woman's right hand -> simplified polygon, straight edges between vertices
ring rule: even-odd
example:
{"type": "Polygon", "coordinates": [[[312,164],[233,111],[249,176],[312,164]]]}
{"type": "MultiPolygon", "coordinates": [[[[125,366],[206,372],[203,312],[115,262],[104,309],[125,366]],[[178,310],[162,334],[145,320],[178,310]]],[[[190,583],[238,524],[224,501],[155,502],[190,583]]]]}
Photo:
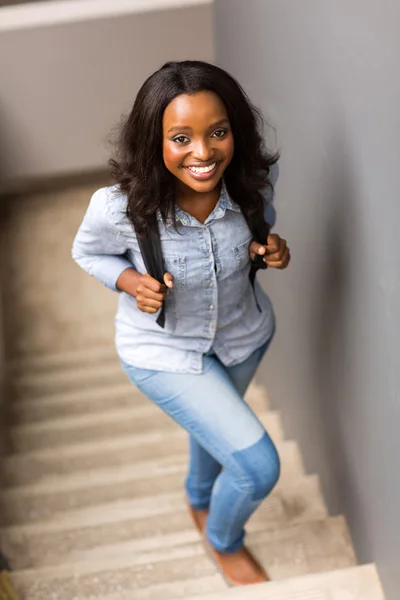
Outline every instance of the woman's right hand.
{"type": "Polygon", "coordinates": [[[164,278],[164,284],[159,283],[158,281],[147,274],[141,276],[136,289],[136,300],[137,306],[141,311],[152,314],[155,314],[162,306],[168,291],[168,289],[172,289],[174,280],[173,276],[169,273],[165,273],[164,278]]]}
{"type": "Polygon", "coordinates": [[[170,273],[165,273],[164,278],[164,284],[162,284],[147,274],[142,275],[132,268],[127,268],[122,272],[117,281],[116,285],[117,289],[123,291],[136,298],[137,305],[140,310],[147,313],[154,314],[161,308],[168,290],[173,288],[174,278],[170,273]]]}

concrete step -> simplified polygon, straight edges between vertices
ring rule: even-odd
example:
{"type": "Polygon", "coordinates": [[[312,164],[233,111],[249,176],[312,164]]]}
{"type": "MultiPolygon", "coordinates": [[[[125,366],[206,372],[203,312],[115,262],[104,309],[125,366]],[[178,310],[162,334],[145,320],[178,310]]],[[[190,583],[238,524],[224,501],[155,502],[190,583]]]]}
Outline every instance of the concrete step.
{"type": "MultiPolygon", "coordinates": [[[[187,509],[185,495],[182,491],[136,500],[121,501],[64,513],[56,520],[0,529],[0,535],[2,551],[12,563],[14,569],[23,569],[53,565],[90,559],[91,552],[97,553],[101,547],[128,541],[132,543],[130,552],[136,554],[151,550],[162,544],[163,546],[180,544],[185,534],[193,535],[193,524],[187,509]]],[[[321,492],[317,476],[306,476],[285,484],[275,490],[259,508],[250,520],[246,528],[248,532],[260,531],[269,528],[276,528],[300,522],[321,520],[329,516],[321,492]]]]}
{"type": "MultiPolygon", "coordinates": [[[[137,590],[135,594],[135,600],[159,600],[177,598],[185,598],[185,600],[385,600],[385,596],[379,579],[379,575],[375,565],[370,564],[315,574],[304,575],[299,577],[242,588],[227,588],[217,575],[200,579],[193,582],[181,581],[170,584],[159,584],[146,589],[137,590]]],[[[118,593],[96,596],[96,600],[125,600],[131,596],[118,593]]]]}
{"type": "MultiPolygon", "coordinates": [[[[38,397],[33,396],[23,400],[15,400],[10,403],[10,412],[13,424],[21,424],[67,417],[83,415],[98,412],[113,411],[118,409],[142,405],[150,401],[126,379],[126,381],[108,386],[95,386],[89,389],[71,390],[38,397]]],[[[268,399],[264,388],[252,383],[245,397],[250,406],[257,412],[268,410],[268,399]]]]}
{"type": "MultiPolygon", "coordinates": [[[[94,469],[139,464],[144,461],[152,461],[166,456],[166,429],[156,429],[151,431],[121,436],[114,439],[106,439],[59,447],[56,452],[51,448],[8,456],[0,461],[0,468],[3,485],[7,487],[47,482],[57,476],[68,475],[75,472],[86,472],[94,469]]],[[[168,430],[168,454],[186,456],[188,445],[188,437],[186,432],[180,428],[168,430]]]]}
{"type": "MultiPolygon", "coordinates": [[[[70,392],[84,393],[96,389],[104,391],[104,388],[118,387],[125,385],[128,391],[132,387],[120,364],[119,359],[114,348],[91,348],[86,351],[79,351],[40,358],[35,358],[16,361],[7,366],[9,388],[14,400],[31,400],[36,398],[40,399],[70,392]]],[[[252,389],[265,392],[263,387],[252,382],[252,389]]]]}
{"type": "Polygon", "coordinates": [[[119,364],[119,361],[116,350],[115,345],[110,344],[103,346],[90,346],[86,348],[77,348],[73,350],[40,355],[36,353],[28,354],[24,357],[13,359],[6,364],[7,371],[11,376],[18,377],[22,375],[27,376],[44,374],[63,371],[67,372],[71,372],[76,369],[82,369],[96,365],[119,364]]]}
{"type": "MultiPolygon", "coordinates": [[[[34,483],[38,483],[54,476],[104,467],[120,466],[130,464],[136,464],[141,461],[165,457],[166,449],[166,428],[135,433],[101,440],[86,441],[82,443],[57,447],[56,453],[53,447],[9,456],[0,460],[0,471],[3,485],[9,487],[34,483]]],[[[171,426],[168,430],[168,453],[175,454],[186,453],[188,445],[187,434],[183,429],[171,426]]],[[[269,417],[267,424],[272,436],[277,440],[282,437],[279,428],[279,419],[274,423],[274,417],[269,417]]]]}
{"type": "MultiPolygon", "coordinates": [[[[175,422],[153,403],[149,402],[141,406],[135,406],[123,408],[116,410],[50,420],[36,423],[12,427],[10,432],[11,448],[13,452],[27,452],[41,449],[57,447],[99,440],[107,440],[126,435],[130,435],[163,428],[167,431],[175,430],[179,427],[175,422]]],[[[273,440],[277,443],[281,442],[284,437],[280,415],[276,412],[265,412],[259,417],[273,440]]]]}
{"type": "MultiPolygon", "coordinates": [[[[96,456],[98,468],[49,478],[39,483],[15,487],[4,491],[0,496],[0,526],[37,521],[54,518],[59,513],[73,509],[94,506],[98,504],[125,499],[134,499],[182,489],[187,469],[187,459],[185,453],[159,458],[153,461],[143,461],[139,463],[105,467],[98,458],[108,454],[106,449],[104,455],[100,452],[96,456]]],[[[286,441],[277,446],[281,459],[282,472],[279,485],[304,475],[304,467],[298,445],[292,441],[286,441]]],[[[116,454],[126,459],[124,449],[116,454]]]]}
{"type": "MultiPolygon", "coordinates": [[[[270,583],[227,590],[205,595],[201,593],[186,599],[189,600],[384,600],[384,594],[375,565],[365,565],[327,572],[307,575],[287,580],[270,582],[270,583]]],[[[107,600],[113,600],[109,595],[107,600]]],[[[100,600],[106,600],[103,596],[100,600]]]]}
{"type": "Polygon", "coordinates": [[[12,401],[9,408],[13,424],[21,424],[54,419],[110,410],[146,404],[149,400],[127,380],[117,385],[78,390],[71,390],[41,397],[30,397],[26,399],[12,401]]]}
{"type": "MultiPolygon", "coordinates": [[[[90,597],[90,600],[176,600],[180,598],[187,600],[189,596],[196,598],[197,595],[222,592],[223,593],[227,591],[227,586],[221,575],[214,572],[214,574],[199,576],[193,579],[181,579],[177,581],[155,584],[145,587],[136,588],[133,595],[119,584],[116,585],[117,592],[104,595],[103,594],[90,597]]],[[[291,600],[289,597],[284,600],[291,600]]]]}
{"type": "Polygon", "coordinates": [[[106,385],[116,385],[129,381],[120,364],[114,360],[102,364],[94,363],[90,365],[80,365],[73,369],[60,369],[53,371],[34,372],[26,374],[22,372],[14,377],[9,378],[10,386],[13,392],[13,396],[17,399],[39,397],[60,392],[64,392],[70,390],[76,390],[89,389],[93,387],[100,387],[106,385]]]}
{"type": "Polygon", "coordinates": [[[117,386],[124,384],[131,385],[117,357],[101,362],[95,360],[84,362],[70,368],[62,366],[53,370],[43,370],[28,372],[8,372],[8,383],[14,399],[18,400],[40,398],[70,391],[80,392],[94,388],[98,388],[117,386]]]}
{"type": "MultiPolygon", "coordinates": [[[[181,546],[163,547],[132,555],[132,542],[122,543],[102,549],[87,561],[14,572],[11,577],[18,592],[30,600],[42,600],[46,598],[92,600],[98,596],[118,593],[120,598],[144,598],[143,592],[148,593],[150,587],[160,584],[165,587],[163,595],[147,595],[151,600],[166,599],[165,586],[171,584],[177,586],[171,599],[179,597],[179,584],[188,580],[192,582],[213,576],[217,573],[214,565],[206,556],[202,543],[194,529],[191,537],[186,535],[181,546]]],[[[250,533],[248,537],[248,545],[268,571],[272,579],[286,579],[302,575],[355,566],[355,558],[345,521],[342,517],[333,517],[319,521],[302,523],[276,529],[250,533]]]]}
{"type": "MultiPolygon", "coordinates": [[[[150,461],[165,457],[166,451],[166,429],[156,429],[148,432],[125,435],[112,439],[98,440],[59,447],[56,452],[51,448],[7,456],[0,461],[0,469],[3,486],[12,487],[45,482],[52,479],[56,476],[68,475],[75,472],[86,472],[94,469],[138,464],[144,461],[150,461]]],[[[185,456],[188,448],[188,435],[182,428],[168,430],[168,454],[185,456]]]]}

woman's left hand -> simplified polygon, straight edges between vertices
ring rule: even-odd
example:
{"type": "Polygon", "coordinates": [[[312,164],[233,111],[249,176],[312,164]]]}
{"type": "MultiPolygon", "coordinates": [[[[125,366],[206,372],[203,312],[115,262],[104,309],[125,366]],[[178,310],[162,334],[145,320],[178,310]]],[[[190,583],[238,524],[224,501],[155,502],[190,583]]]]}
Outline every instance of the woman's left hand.
{"type": "Polygon", "coordinates": [[[286,241],[276,234],[269,234],[266,247],[254,241],[250,244],[249,249],[250,259],[253,261],[257,255],[264,255],[264,261],[268,267],[280,269],[285,269],[289,264],[291,259],[290,252],[286,241]]]}

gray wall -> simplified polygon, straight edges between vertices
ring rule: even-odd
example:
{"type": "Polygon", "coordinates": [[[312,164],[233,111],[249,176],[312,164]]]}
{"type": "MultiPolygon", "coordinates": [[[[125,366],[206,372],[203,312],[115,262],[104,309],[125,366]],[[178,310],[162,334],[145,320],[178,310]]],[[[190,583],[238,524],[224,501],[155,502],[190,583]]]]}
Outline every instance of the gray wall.
{"type": "MultiPolygon", "coordinates": [[[[390,600],[396,600],[400,584],[400,481],[399,470],[400,448],[400,370],[398,366],[400,345],[400,71],[400,5],[397,0],[302,0],[216,0],[217,62],[235,74],[277,130],[278,145],[282,152],[280,182],[277,189],[278,224],[276,230],[289,239],[294,261],[287,272],[268,272],[263,280],[275,304],[278,317],[278,335],[260,376],[268,386],[273,403],[283,409],[288,432],[300,440],[309,470],[320,472],[332,511],[345,511],[350,524],[360,561],[376,560],[390,600]]],[[[273,131],[267,130],[269,140],[274,141],[273,131]]]]}
{"type": "Polygon", "coordinates": [[[29,4],[0,9],[0,192],[17,181],[92,171],[104,168],[110,149],[107,144],[108,135],[122,112],[128,111],[137,92],[146,77],[168,60],[194,58],[212,61],[214,57],[213,38],[213,8],[210,0],[139,0],[128,3],[121,0],[110,0],[109,14],[104,9],[97,15],[94,2],[72,3],[70,11],[65,8],[66,2],[49,2],[49,7],[42,5],[40,10],[29,4]]]}

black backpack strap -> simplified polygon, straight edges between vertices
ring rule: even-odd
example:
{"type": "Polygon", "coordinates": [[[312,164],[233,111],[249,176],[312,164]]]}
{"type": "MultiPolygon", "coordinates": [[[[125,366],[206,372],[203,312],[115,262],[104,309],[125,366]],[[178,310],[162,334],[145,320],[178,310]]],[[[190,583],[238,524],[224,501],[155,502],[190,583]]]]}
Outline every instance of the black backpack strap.
{"type": "MultiPolygon", "coordinates": [[[[270,233],[270,225],[263,219],[258,221],[256,225],[251,228],[252,235],[254,240],[262,245],[267,245],[268,237],[270,233]]],[[[261,269],[267,269],[267,265],[264,261],[264,256],[260,255],[256,255],[255,259],[251,262],[250,281],[254,287],[254,282],[257,271],[261,269]]]]}
{"type": "MultiPolygon", "coordinates": [[[[137,236],[139,246],[143,261],[148,274],[160,283],[164,285],[164,266],[157,217],[155,216],[152,224],[147,226],[143,232],[137,236]]],[[[160,327],[164,328],[165,324],[165,308],[163,304],[156,322],[160,327]]]]}
{"type": "MultiPolygon", "coordinates": [[[[246,219],[248,226],[251,231],[254,240],[260,244],[266,246],[271,227],[270,224],[265,221],[264,213],[257,220],[255,224],[251,224],[244,213],[243,214],[246,219]]],[[[250,282],[254,290],[254,288],[256,275],[258,270],[268,268],[261,255],[256,255],[255,259],[251,263],[249,276],[250,282]]],[[[261,308],[256,298],[258,310],[261,312],[261,308]]]]}

